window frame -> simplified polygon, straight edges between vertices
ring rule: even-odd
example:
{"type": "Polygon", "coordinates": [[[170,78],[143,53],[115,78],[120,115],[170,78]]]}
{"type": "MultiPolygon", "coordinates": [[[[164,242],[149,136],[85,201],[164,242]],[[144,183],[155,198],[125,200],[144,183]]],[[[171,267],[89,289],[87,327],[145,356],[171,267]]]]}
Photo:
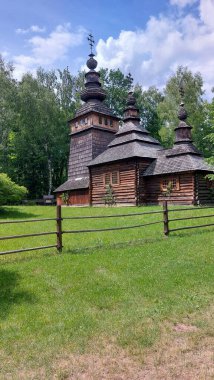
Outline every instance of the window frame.
{"type": "Polygon", "coordinates": [[[179,176],[173,176],[171,177],[166,177],[161,179],[160,188],[161,186],[161,191],[165,192],[168,191],[168,187],[171,181],[172,185],[172,191],[180,191],[180,180],[179,176]]]}
{"type": "Polygon", "coordinates": [[[116,186],[120,185],[120,175],[119,170],[115,170],[113,171],[104,173],[103,176],[103,181],[104,187],[109,186],[107,185],[116,186]],[[106,178],[110,179],[106,181],[106,178]],[[116,178],[116,183],[114,179],[116,178]]]}

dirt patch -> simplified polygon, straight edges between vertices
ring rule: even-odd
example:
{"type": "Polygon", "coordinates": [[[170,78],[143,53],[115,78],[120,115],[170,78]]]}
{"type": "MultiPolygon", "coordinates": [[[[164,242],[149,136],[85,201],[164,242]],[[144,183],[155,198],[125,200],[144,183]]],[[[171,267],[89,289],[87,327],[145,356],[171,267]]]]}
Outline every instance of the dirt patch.
{"type": "Polygon", "coordinates": [[[125,349],[118,346],[115,339],[104,338],[91,342],[90,346],[86,353],[78,354],[63,352],[44,368],[28,371],[20,369],[15,375],[7,374],[2,377],[0,374],[0,379],[39,380],[138,380],[209,380],[214,379],[214,351],[213,308],[205,312],[200,316],[195,315],[189,316],[180,323],[172,323],[166,322],[162,327],[161,340],[151,349],[145,350],[141,352],[136,352],[125,349]]]}
{"type": "Polygon", "coordinates": [[[53,370],[54,374],[53,378],[59,380],[67,379],[72,380],[169,380],[173,379],[192,380],[198,379],[203,380],[213,379],[214,373],[214,364],[213,347],[214,341],[211,339],[204,339],[198,347],[191,347],[187,337],[175,337],[172,341],[167,341],[155,351],[148,353],[143,357],[135,357],[130,355],[127,351],[112,344],[108,344],[102,352],[102,354],[94,354],[72,355],[58,361],[57,365],[53,370]]]}
{"type": "Polygon", "coordinates": [[[198,331],[198,328],[196,326],[183,324],[184,323],[179,323],[175,325],[173,329],[175,330],[173,331],[182,332],[194,332],[198,331]]]}

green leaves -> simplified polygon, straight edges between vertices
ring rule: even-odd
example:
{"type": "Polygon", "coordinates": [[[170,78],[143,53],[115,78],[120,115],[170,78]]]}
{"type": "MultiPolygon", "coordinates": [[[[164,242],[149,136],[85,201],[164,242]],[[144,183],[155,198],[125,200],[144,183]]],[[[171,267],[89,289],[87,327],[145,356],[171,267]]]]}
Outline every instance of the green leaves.
{"type": "Polygon", "coordinates": [[[103,86],[106,91],[107,95],[105,102],[108,107],[113,110],[116,115],[122,117],[126,103],[129,90],[130,92],[132,81],[130,80],[130,76],[125,76],[119,69],[115,70],[102,69],[100,70],[101,80],[103,86]]]}
{"type": "Polygon", "coordinates": [[[203,138],[207,133],[207,126],[205,122],[206,116],[205,102],[203,101],[202,97],[204,93],[203,88],[203,80],[200,73],[193,74],[187,67],[180,66],[172,77],[168,81],[164,93],[164,99],[158,106],[158,113],[163,125],[160,131],[160,135],[163,143],[166,147],[170,147],[172,145],[174,138],[174,129],[178,124],[178,119],[177,115],[181,98],[179,89],[182,78],[184,92],[184,96],[183,100],[188,114],[188,122],[193,128],[192,133],[194,142],[198,149],[203,153],[209,154],[206,150],[206,145],[204,142],[203,138]]]}
{"type": "Polygon", "coordinates": [[[0,173],[0,205],[13,204],[21,201],[26,194],[27,194],[27,190],[24,186],[20,186],[18,185],[14,182],[4,173],[0,173]]]}

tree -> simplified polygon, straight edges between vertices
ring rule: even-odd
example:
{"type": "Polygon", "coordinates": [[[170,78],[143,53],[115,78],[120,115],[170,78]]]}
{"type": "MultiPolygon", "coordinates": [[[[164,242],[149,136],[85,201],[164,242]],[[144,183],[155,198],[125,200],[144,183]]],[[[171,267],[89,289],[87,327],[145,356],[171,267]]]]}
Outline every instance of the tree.
{"type": "Polygon", "coordinates": [[[139,109],[141,120],[141,122],[145,128],[149,131],[154,138],[160,139],[159,132],[162,126],[160,118],[158,114],[158,106],[163,99],[163,97],[161,93],[158,89],[153,86],[149,87],[148,90],[143,91],[142,87],[138,83],[135,87],[134,91],[136,99],[137,106],[139,109]]]}
{"type": "Polygon", "coordinates": [[[58,103],[54,90],[54,86],[47,88],[41,81],[41,77],[33,78],[31,74],[26,74],[22,79],[19,85],[18,97],[19,107],[19,129],[15,137],[15,143],[17,159],[16,165],[17,169],[17,179],[28,188],[31,197],[38,197],[46,193],[50,193],[54,187],[59,184],[62,173],[64,166],[67,161],[68,149],[68,133],[65,121],[58,103]]]}
{"type": "Polygon", "coordinates": [[[21,186],[18,185],[14,182],[4,173],[0,173],[0,206],[3,205],[16,203],[20,202],[27,193],[27,189],[25,187],[21,186]]]}
{"type": "Polygon", "coordinates": [[[107,96],[105,100],[105,104],[118,116],[122,117],[126,103],[129,91],[130,91],[133,79],[132,79],[130,74],[126,76],[118,69],[117,70],[101,69],[100,72],[101,77],[101,81],[105,90],[106,90],[107,96]]]}
{"type": "Polygon", "coordinates": [[[12,162],[14,158],[14,131],[16,130],[17,114],[17,82],[13,78],[13,68],[12,64],[4,62],[4,61],[0,55],[0,89],[1,87],[0,96],[0,166],[1,170],[11,174],[13,173],[13,167],[12,162]]]}
{"type": "Polygon", "coordinates": [[[204,138],[208,133],[207,126],[205,122],[206,116],[206,111],[204,102],[202,96],[204,93],[203,88],[203,81],[200,73],[193,74],[187,67],[180,66],[172,77],[168,81],[164,93],[164,100],[158,105],[158,114],[163,124],[160,133],[163,144],[167,147],[172,145],[174,138],[174,129],[178,123],[177,113],[181,99],[179,91],[179,86],[182,79],[184,86],[184,99],[185,107],[189,115],[188,122],[193,128],[192,133],[195,144],[203,154],[208,155],[204,138]]]}
{"type": "MultiPolygon", "coordinates": [[[[207,105],[207,111],[208,109],[207,118],[207,122],[209,125],[210,129],[210,133],[205,137],[205,141],[209,147],[210,155],[210,156],[207,161],[212,165],[214,166],[214,98],[213,98],[211,103],[207,105]]],[[[208,174],[209,179],[214,180],[214,174],[210,174],[209,176],[208,174]]]]}

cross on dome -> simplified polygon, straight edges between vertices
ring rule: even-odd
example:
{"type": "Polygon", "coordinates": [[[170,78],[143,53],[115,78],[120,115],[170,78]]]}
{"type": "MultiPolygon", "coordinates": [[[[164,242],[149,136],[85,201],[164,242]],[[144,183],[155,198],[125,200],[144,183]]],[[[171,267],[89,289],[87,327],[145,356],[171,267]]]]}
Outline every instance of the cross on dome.
{"type": "Polygon", "coordinates": [[[87,38],[88,39],[91,51],[91,55],[92,53],[93,55],[92,50],[95,43],[95,41],[93,35],[90,33],[87,38]]]}

